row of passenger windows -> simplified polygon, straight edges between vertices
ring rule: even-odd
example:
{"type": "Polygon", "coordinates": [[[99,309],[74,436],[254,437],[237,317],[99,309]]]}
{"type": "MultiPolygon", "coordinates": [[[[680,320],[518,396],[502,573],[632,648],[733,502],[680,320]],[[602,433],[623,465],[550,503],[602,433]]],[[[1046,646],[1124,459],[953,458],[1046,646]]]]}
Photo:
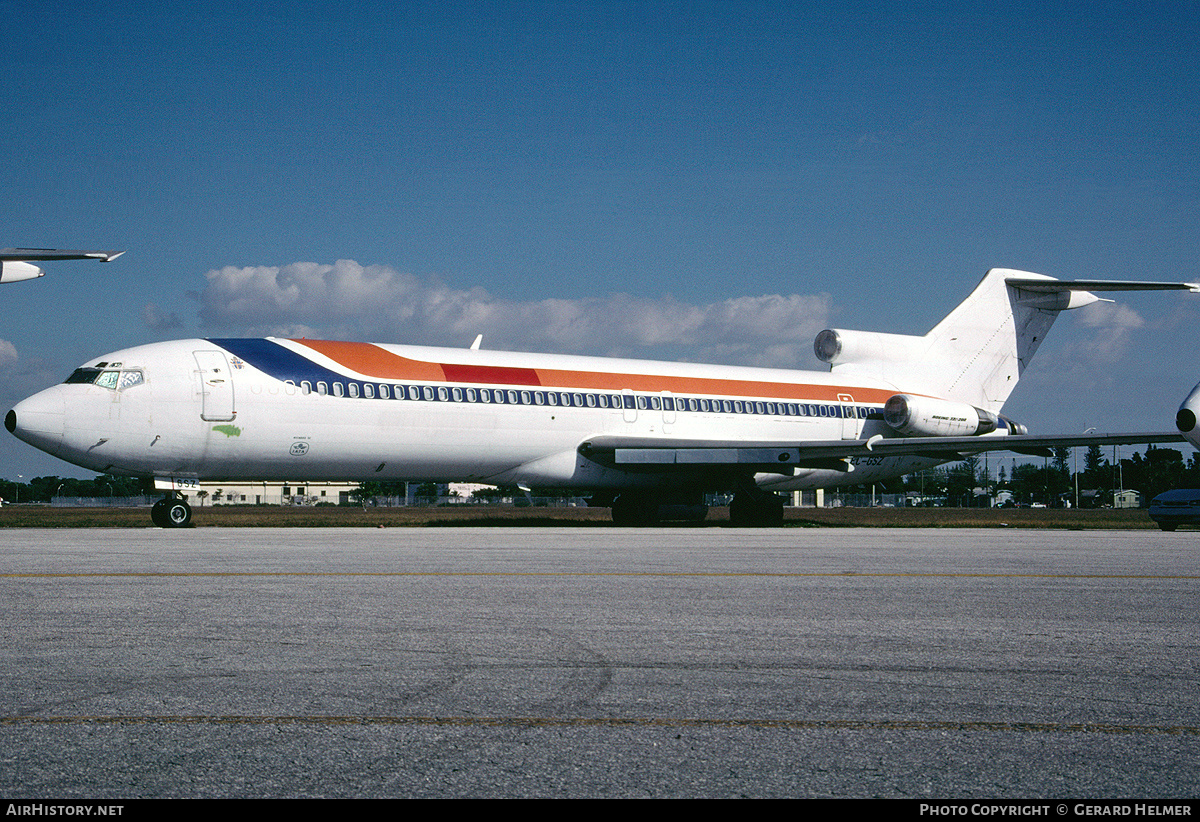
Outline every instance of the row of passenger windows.
{"type": "Polygon", "coordinates": [[[350,382],[346,384],[302,381],[299,385],[301,393],[356,398],[511,405],[639,410],[810,417],[865,418],[871,413],[870,407],[853,405],[697,398],[652,394],[572,392],[524,389],[500,389],[448,386],[381,384],[350,382]]]}

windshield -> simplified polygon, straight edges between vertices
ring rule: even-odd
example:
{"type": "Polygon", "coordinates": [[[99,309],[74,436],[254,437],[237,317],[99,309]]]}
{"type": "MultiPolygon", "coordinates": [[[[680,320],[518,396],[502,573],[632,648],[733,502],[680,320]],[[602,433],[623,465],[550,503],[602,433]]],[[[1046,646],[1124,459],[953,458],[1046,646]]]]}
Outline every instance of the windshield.
{"type": "Polygon", "coordinates": [[[139,370],[121,370],[109,368],[93,367],[78,368],[65,380],[65,384],[92,384],[105,388],[116,390],[123,390],[140,384],[144,382],[143,372],[139,370]]]}

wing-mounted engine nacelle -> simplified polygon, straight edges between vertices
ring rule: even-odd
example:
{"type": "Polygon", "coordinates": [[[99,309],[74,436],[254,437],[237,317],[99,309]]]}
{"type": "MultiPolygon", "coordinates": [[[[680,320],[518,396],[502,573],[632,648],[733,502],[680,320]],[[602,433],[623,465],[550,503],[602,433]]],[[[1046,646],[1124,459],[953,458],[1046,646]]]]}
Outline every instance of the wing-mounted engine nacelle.
{"type": "Polygon", "coordinates": [[[987,434],[997,429],[1000,420],[995,414],[966,403],[961,403],[929,397],[920,397],[904,394],[893,395],[886,403],[883,414],[885,422],[899,433],[910,436],[967,436],[987,434]]]}
{"type": "Polygon", "coordinates": [[[5,260],[0,263],[0,283],[8,283],[33,279],[43,276],[44,272],[41,268],[28,262],[5,260]]]}

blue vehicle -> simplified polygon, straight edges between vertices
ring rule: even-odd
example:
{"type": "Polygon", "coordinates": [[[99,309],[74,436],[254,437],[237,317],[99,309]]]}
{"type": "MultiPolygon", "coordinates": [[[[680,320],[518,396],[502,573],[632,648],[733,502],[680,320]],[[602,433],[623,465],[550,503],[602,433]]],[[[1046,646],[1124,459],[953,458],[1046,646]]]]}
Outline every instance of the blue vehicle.
{"type": "Polygon", "coordinates": [[[1200,489],[1176,489],[1157,495],[1152,501],[1149,508],[1149,516],[1163,531],[1174,531],[1180,524],[1200,524],[1200,489]]]}

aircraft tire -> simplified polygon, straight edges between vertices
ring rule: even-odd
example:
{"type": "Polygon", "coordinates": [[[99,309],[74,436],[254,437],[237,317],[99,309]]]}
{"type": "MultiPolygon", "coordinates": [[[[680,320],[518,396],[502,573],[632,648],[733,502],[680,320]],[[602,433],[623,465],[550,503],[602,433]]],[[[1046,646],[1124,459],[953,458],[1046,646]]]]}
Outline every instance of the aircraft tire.
{"type": "Polygon", "coordinates": [[[652,526],[658,524],[658,504],[656,500],[636,497],[628,494],[622,494],[613,501],[612,508],[612,518],[615,525],[634,527],[652,526]]]}
{"type": "Polygon", "coordinates": [[[159,527],[168,528],[187,527],[191,524],[192,516],[192,511],[187,502],[181,499],[164,498],[152,505],[151,516],[152,522],[159,527]]]}
{"type": "Polygon", "coordinates": [[[169,501],[165,510],[168,527],[174,527],[178,528],[187,527],[191,524],[192,516],[192,510],[186,501],[178,499],[169,501]]]}
{"type": "Polygon", "coordinates": [[[151,517],[153,524],[159,527],[169,527],[166,517],[166,508],[169,500],[165,498],[154,503],[151,510],[151,517]]]}
{"type": "Polygon", "coordinates": [[[769,527],[781,525],[783,521],[783,498],[773,493],[758,497],[743,493],[738,493],[731,502],[729,508],[730,524],[737,527],[769,527]]]}

